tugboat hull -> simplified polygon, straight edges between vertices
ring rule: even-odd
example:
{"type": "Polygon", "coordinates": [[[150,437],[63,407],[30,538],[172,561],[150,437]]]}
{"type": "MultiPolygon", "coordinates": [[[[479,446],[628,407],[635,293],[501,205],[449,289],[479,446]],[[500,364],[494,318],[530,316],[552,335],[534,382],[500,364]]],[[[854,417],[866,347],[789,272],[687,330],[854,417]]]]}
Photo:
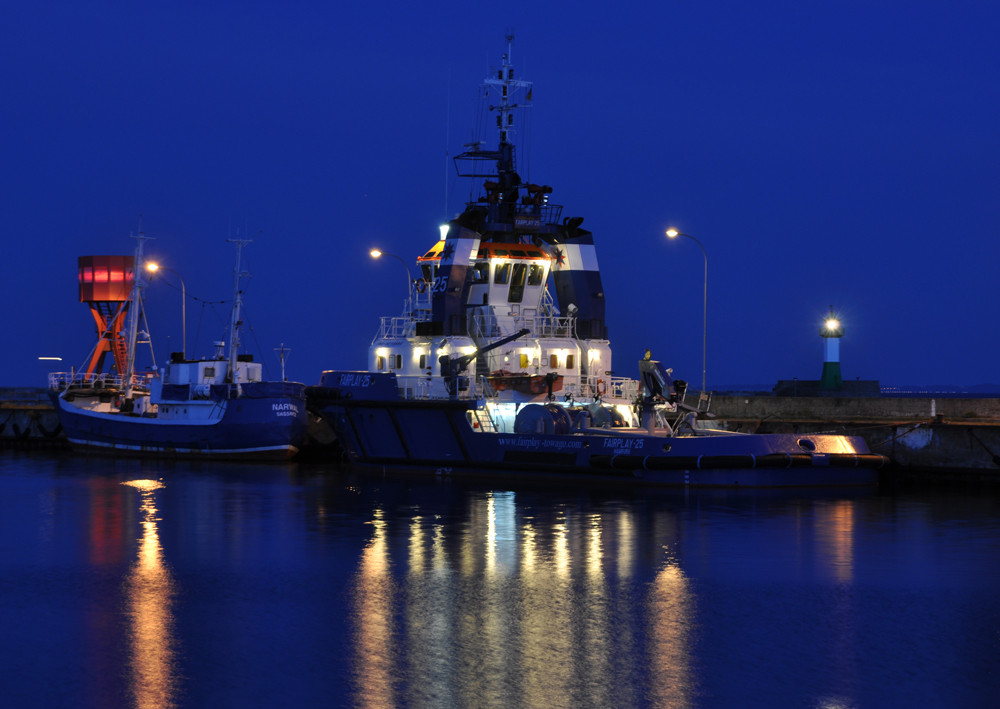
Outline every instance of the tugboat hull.
{"type": "Polygon", "coordinates": [[[573,429],[563,433],[496,432],[487,413],[472,400],[404,400],[395,395],[395,382],[365,373],[324,372],[323,382],[368,382],[362,386],[323,386],[306,388],[310,407],[332,426],[352,465],[362,469],[395,470],[460,476],[487,475],[491,477],[569,479],[620,484],[629,482],[649,485],[715,487],[787,487],[875,485],[886,457],[870,453],[862,438],[837,435],[656,435],[641,429],[573,429]]]}

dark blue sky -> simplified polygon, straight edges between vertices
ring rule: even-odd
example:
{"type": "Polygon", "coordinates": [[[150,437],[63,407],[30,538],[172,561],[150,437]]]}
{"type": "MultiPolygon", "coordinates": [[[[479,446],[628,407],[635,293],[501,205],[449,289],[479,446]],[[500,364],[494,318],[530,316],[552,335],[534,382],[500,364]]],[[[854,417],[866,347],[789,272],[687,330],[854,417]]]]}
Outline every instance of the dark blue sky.
{"type": "MultiPolygon", "coordinates": [[[[184,277],[188,293],[210,301],[230,298],[233,236],[249,236],[248,342],[278,376],[273,347],[289,345],[289,377],[315,383],[322,368],[362,367],[379,316],[399,313],[406,277],[399,262],[368,258],[372,245],[411,261],[434,243],[441,220],[460,211],[467,193],[448,160],[471,138],[478,85],[505,51],[504,29],[516,31],[513,62],[520,76],[536,82],[531,120],[516,140],[531,152],[519,166],[523,178],[555,187],[552,200],[594,232],[605,282],[616,371],[631,375],[645,346],[690,382],[701,380],[702,259],[695,243],[663,238],[669,224],[697,236],[709,258],[708,385],[819,378],[823,362],[819,324],[832,303],[845,324],[841,355],[844,378],[880,379],[884,384],[996,382],[1000,200],[1000,5],[942,2],[741,3],[354,3],[176,3],[162,9],[133,3],[26,3],[3,10],[0,33],[3,156],[0,177],[5,233],[0,272],[7,309],[0,385],[43,385],[48,354],[78,365],[94,342],[94,326],[75,289],[77,255],[130,253],[141,213],[151,252],[184,277]]],[[[180,346],[180,294],[161,282],[146,294],[157,358],[180,346]]],[[[188,301],[188,351],[204,355],[227,312],[188,301]]]]}

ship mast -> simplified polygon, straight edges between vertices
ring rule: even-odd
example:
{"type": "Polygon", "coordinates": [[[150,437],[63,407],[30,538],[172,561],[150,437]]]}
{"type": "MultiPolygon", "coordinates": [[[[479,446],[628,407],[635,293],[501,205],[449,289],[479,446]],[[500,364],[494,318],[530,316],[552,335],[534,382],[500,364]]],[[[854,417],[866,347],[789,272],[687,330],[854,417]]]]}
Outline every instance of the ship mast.
{"type": "Polygon", "coordinates": [[[227,241],[236,245],[236,262],[234,272],[234,293],[229,336],[229,378],[239,386],[236,374],[236,366],[240,344],[239,337],[239,329],[242,324],[241,317],[242,293],[240,287],[241,278],[245,275],[241,270],[241,252],[243,247],[253,240],[239,239],[227,239],[227,241]]]}
{"type": "Polygon", "coordinates": [[[454,158],[459,177],[484,178],[495,178],[497,183],[486,183],[487,193],[492,192],[500,200],[516,200],[521,181],[516,172],[514,145],[511,140],[516,131],[514,113],[518,109],[531,107],[533,82],[515,79],[511,60],[514,37],[513,33],[507,33],[507,50],[503,56],[501,66],[495,74],[484,80],[483,84],[489,112],[496,113],[496,126],[500,140],[496,150],[483,149],[481,142],[466,145],[466,150],[454,158]]]}
{"type": "Polygon", "coordinates": [[[504,186],[504,176],[515,175],[515,167],[514,144],[508,139],[516,133],[514,122],[514,112],[518,107],[530,107],[532,82],[514,79],[514,70],[511,61],[514,36],[512,32],[506,35],[508,51],[503,55],[501,67],[495,79],[491,77],[485,80],[484,85],[500,92],[500,104],[489,104],[489,110],[497,112],[496,123],[499,135],[497,170],[501,178],[501,185],[504,186]],[[518,104],[514,99],[519,91],[524,91],[524,104],[518,104]]]}
{"type": "Polygon", "coordinates": [[[142,277],[142,265],[144,242],[155,237],[147,237],[141,230],[138,235],[130,236],[137,241],[134,258],[132,290],[129,299],[130,315],[126,342],[128,346],[125,371],[123,374],[125,382],[125,399],[132,398],[132,394],[135,366],[135,353],[138,336],[138,322],[142,311],[141,290],[143,286],[142,277]]]}

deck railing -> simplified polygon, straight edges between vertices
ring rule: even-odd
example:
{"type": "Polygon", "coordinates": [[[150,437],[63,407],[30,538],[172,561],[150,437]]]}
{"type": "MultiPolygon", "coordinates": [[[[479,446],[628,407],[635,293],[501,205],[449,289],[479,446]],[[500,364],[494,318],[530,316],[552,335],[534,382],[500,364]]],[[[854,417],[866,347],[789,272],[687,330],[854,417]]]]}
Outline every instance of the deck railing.
{"type": "MultiPolygon", "coordinates": [[[[87,389],[123,389],[126,385],[126,379],[115,373],[84,373],[71,371],[50,373],[48,377],[49,389],[59,391],[72,387],[87,389]]],[[[132,388],[147,388],[150,382],[156,375],[149,373],[132,375],[132,388]]]]}

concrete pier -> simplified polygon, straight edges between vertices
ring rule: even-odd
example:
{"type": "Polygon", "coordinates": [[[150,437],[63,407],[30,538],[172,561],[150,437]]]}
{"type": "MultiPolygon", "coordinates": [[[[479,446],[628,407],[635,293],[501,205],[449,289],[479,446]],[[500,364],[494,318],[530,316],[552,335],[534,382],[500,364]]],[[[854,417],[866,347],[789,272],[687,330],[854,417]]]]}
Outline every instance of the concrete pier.
{"type": "Polygon", "coordinates": [[[892,475],[906,478],[968,480],[1000,482],[1000,398],[922,397],[788,397],[733,395],[717,395],[712,398],[711,410],[717,418],[716,424],[729,430],[745,432],[846,433],[863,437],[873,452],[887,455],[893,461],[892,475]]]}
{"type": "Polygon", "coordinates": [[[0,447],[11,448],[68,448],[55,410],[48,398],[46,390],[42,388],[0,388],[0,447]]]}
{"type": "MultiPolygon", "coordinates": [[[[863,437],[873,452],[884,454],[892,460],[889,478],[1000,482],[1000,398],[812,397],[788,397],[761,395],[713,395],[710,408],[716,419],[711,425],[735,431],[753,433],[846,433],[863,437]]],[[[0,448],[68,448],[58,418],[45,390],[41,388],[0,388],[0,448]]]]}

